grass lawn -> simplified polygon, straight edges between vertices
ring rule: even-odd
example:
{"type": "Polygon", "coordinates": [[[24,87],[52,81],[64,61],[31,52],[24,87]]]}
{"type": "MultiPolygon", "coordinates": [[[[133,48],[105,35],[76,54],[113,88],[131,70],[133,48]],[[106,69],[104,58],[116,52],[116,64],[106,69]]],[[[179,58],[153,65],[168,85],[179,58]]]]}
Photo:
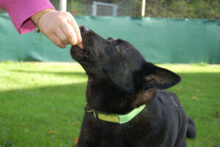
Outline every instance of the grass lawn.
{"type": "MultiPolygon", "coordinates": [[[[0,65],[0,147],[65,147],[74,146],[74,138],[78,137],[85,104],[85,93],[87,77],[79,64],[61,63],[24,63],[2,62],[0,65]]],[[[220,65],[208,65],[204,64],[196,65],[160,65],[178,73],[184,78],[180,84],[168,90],[175,92],[179,97],[189,116],[194,119],[197,127],[197,138],[194,140],[188,140],[188,146],[193,147],[220,147],[220,65]]]]}

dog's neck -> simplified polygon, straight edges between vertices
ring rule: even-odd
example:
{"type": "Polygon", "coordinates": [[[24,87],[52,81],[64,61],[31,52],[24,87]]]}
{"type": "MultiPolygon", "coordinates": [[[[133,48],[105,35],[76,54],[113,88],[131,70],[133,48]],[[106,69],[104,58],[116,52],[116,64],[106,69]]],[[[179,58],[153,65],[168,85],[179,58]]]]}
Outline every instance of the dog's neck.
{"type": "Polygon", "coordinates": [[[125,114],[143,104],[146,104],[150,102],[154,96],[154,91],[153,89],[146,91],[141,91],[137,93],[133,93],[131,92],[129,93],[125,92],[112,83],[107,80],[95,80],[89,76],[88,80],[87,89],[87,102],[90,107],[95,110],[107,113],[121,114],[125,114]]]}

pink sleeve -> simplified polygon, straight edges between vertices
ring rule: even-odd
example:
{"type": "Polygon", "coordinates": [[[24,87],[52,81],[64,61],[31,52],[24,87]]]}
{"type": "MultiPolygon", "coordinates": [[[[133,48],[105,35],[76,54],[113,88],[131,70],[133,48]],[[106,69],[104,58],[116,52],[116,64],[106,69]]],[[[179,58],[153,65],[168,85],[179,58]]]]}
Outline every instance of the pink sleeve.
{"type": "Polygon", "coordinates": [[[11,19],[15,27],[20,34],[29,32],[35,29],[36,27],[32,20],[29,18],[33,15],[39,11],[42,10],[49,8],[55,9],[54,8],[54,7],[49,0],[0,0],[0,6],[8,12],[11,19]]]}

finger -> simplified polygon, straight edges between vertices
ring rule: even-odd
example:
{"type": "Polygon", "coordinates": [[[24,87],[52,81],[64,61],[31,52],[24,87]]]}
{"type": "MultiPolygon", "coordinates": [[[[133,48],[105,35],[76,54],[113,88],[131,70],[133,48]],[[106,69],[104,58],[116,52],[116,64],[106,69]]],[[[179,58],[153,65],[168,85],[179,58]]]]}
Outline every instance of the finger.
{"type": "Polygon", "coordinates": [[[70,44],[75,45],[77,44],[77,37],[75,31],[69,23],[65,20],[63,25],[61,26],[60,26],[62,30],[65,34],[70,44]]]}
{"type": "Polygon", "coordinates": [[[65,48],[66,47],[65,44],[63,44],[61,40],[57,37],[55,33],[51,33],[50,35],[46,35],[54,44],[61,48],[65,48]]]}
{"type": "Polygon", "coordinates": [[[56,37],[57,37],[61,40],[64,45],[65,43],[65,45],[69,43],[69,42],[66,35],[65,34],[62,29],[58,27],[55,31],[56,37]]]}
{"type": "Polygon", "coordinates": [[[70,18],[69,17],[68,21],[70,24],[74,29],[76,33],[77,39],[79,41],[77,41],[80,45],[82,43],[82,39],[79,27],[73,16],[72,17],[71,13],[67,12],[67,13],[70,18]]]}

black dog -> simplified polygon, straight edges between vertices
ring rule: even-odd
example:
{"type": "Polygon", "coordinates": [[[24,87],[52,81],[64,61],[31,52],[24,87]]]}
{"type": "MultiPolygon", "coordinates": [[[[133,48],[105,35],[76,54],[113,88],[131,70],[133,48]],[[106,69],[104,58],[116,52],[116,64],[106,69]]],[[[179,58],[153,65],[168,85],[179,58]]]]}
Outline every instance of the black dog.
{"type": "Polygon", "coordinates": [[[176,95],[170,92],[164,91],[161,89],[166,89],[176,84],[181,81],[180,76],[166,69],[161,68],[147,62],[143,57],[132,45],[125,41],[119,39],[117,40],[110,38],[106,40],[85,27],[80,28],[83,41],[84,50],[74,45],[71,49],[71,54],[73,58],[82,65],[88,75],[87,94],[87,104],[78,145],[80,147],[186,147],[186,137],[191,138],[195,138],[195,126],[192,120],[188,118],[176,95]]]}

